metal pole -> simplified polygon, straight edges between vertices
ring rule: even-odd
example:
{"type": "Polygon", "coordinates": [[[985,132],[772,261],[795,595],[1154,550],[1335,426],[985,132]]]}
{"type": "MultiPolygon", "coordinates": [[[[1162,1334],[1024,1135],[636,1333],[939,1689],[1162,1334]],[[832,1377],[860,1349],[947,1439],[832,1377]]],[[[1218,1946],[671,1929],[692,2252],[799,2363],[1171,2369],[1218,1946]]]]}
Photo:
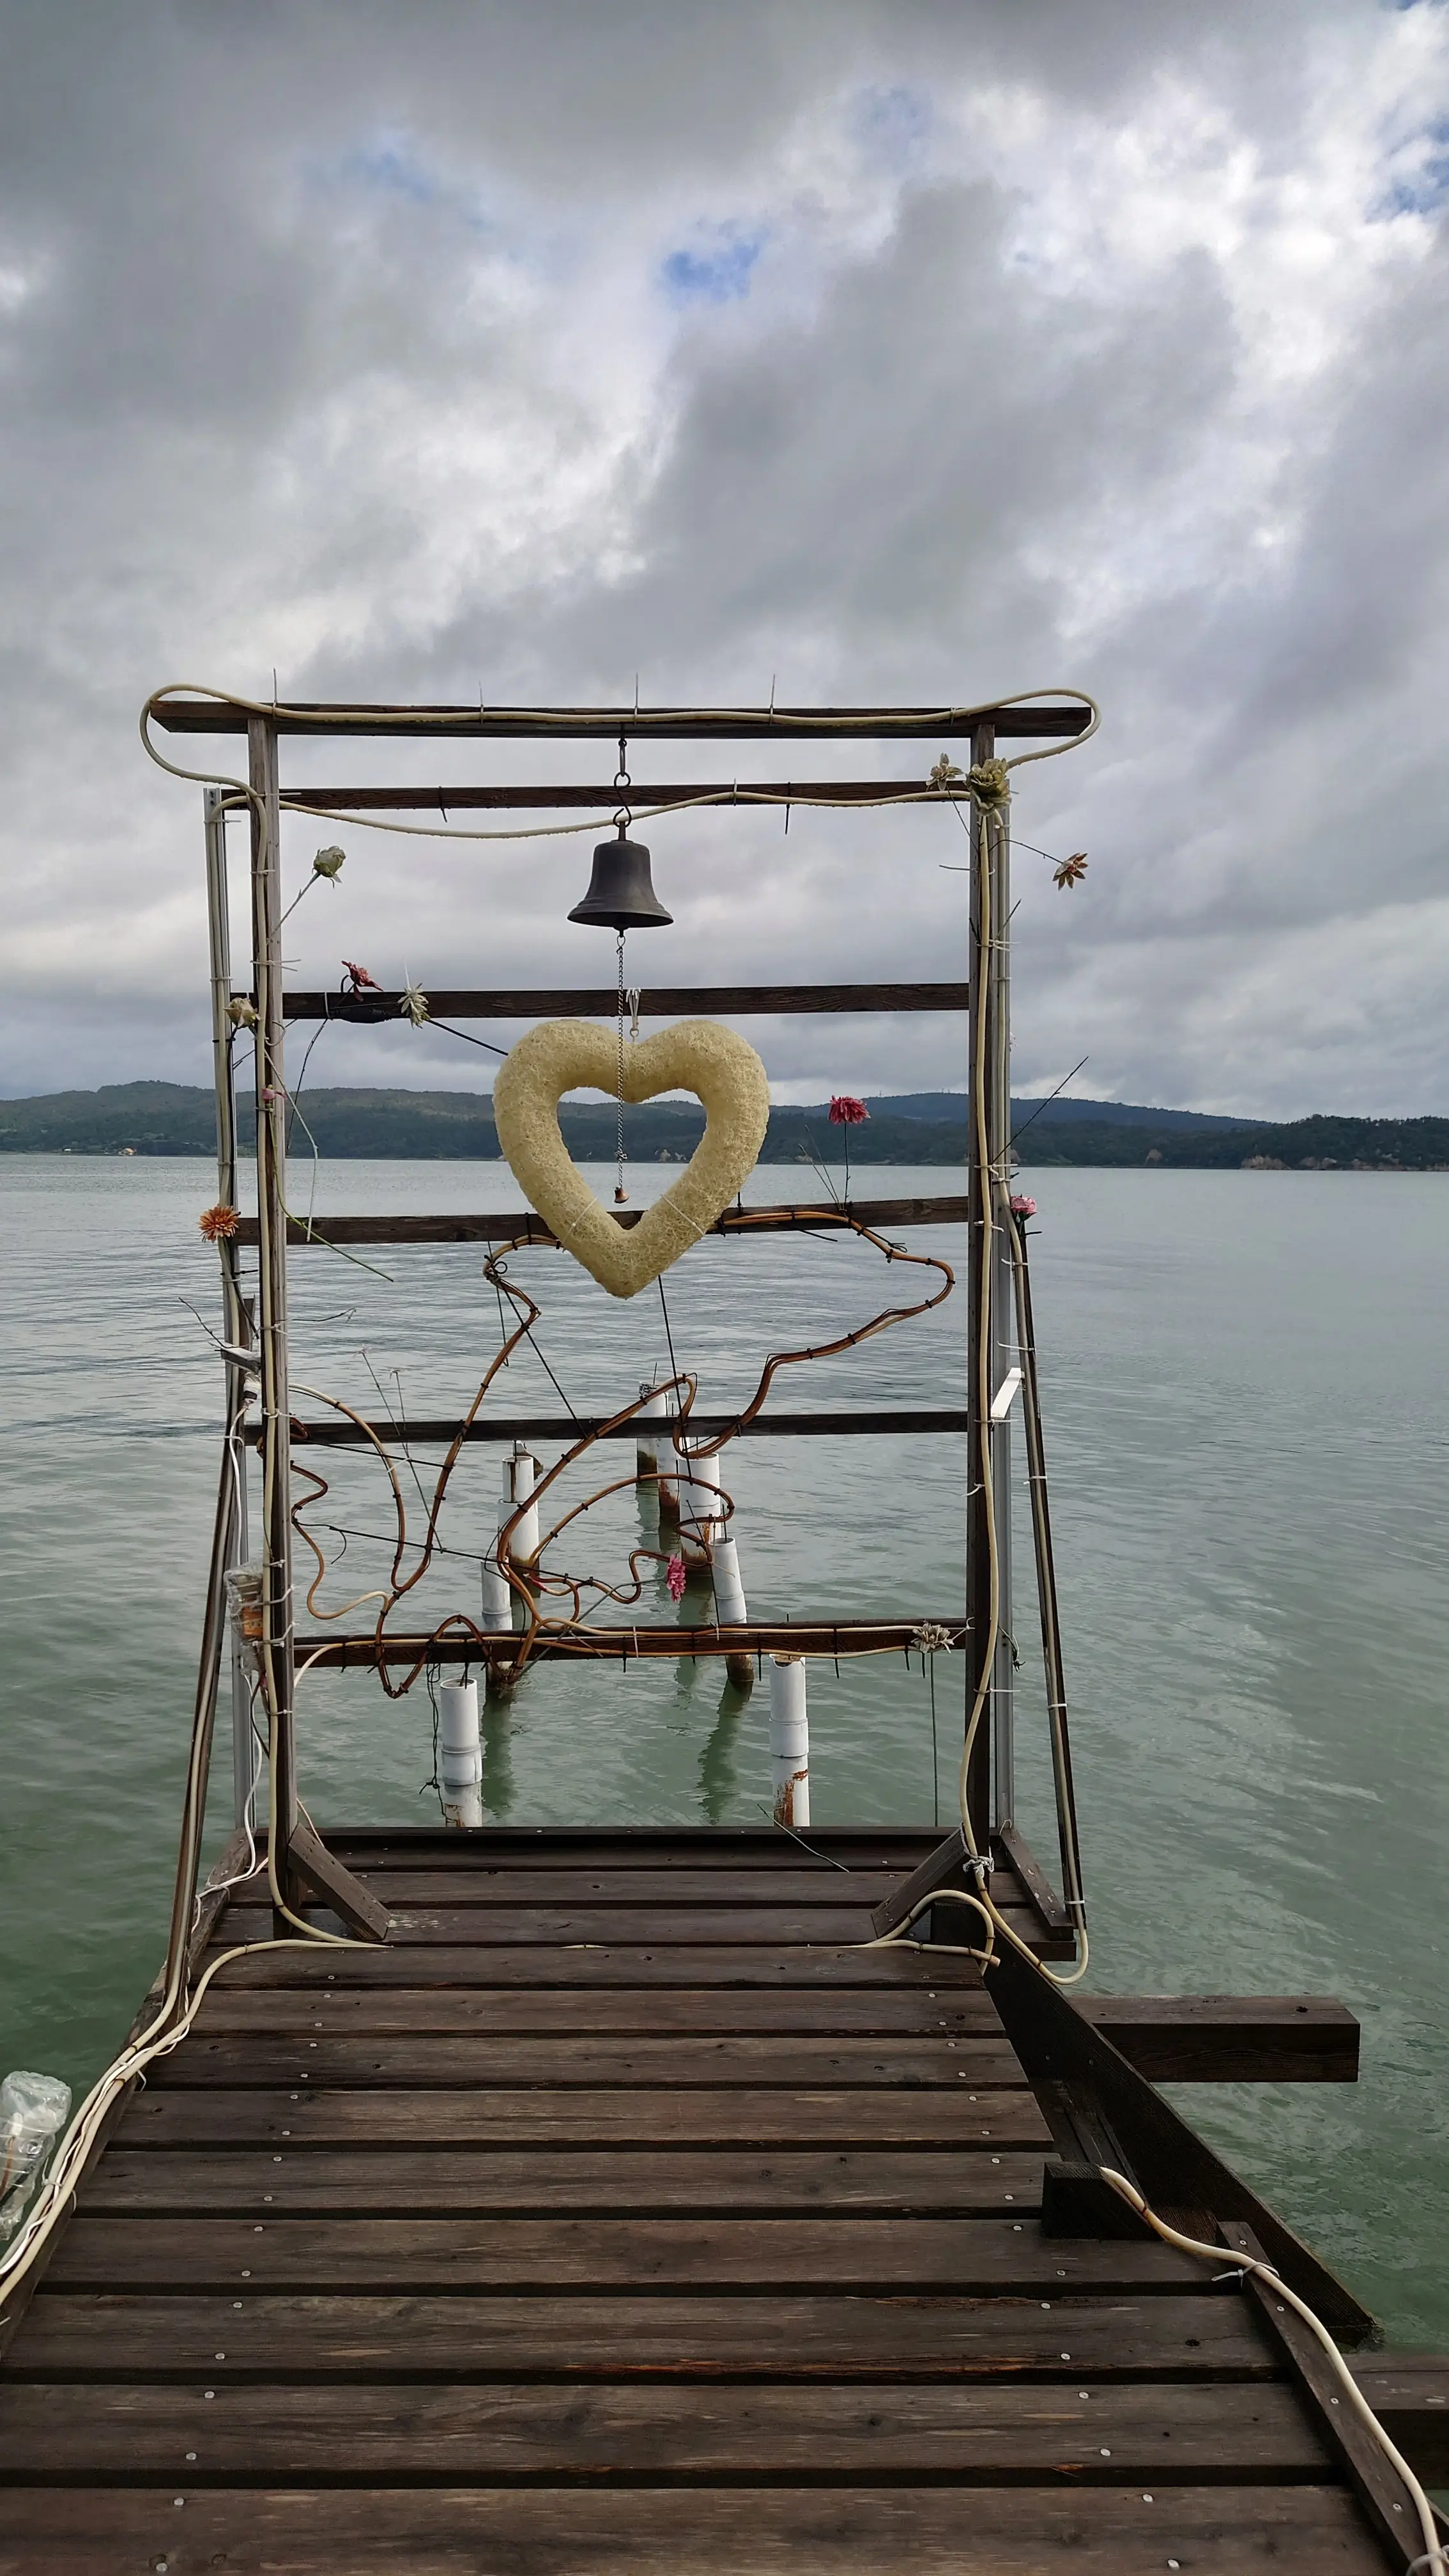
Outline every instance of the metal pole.
{"type": "MultiPolygon", "coordinates": [[[[990,1404],[1002,1377],[998,1247],[993,1239],[989,1272],[983,1261],[988,1207],[995,1223],[994,1167],[999,1169],[1009,1130],[1009,1054],[1006,1022],[1004,832],[973,796],[968,1018],[972,1106],[968,1138],[968,1413],[966,1525],[966,1607],[970,1624],[968,1710],[975,1706],[981,1687],[991,1622],[993,1540],[1000,1541],[1001,1511],[988,1512],[984,1457],[999,1491],[1000,1439],[990,1422],[990,1404]],[[988,1305],[989,1343],[985,1387],[980,1364],[983,1304],[988,1305]],[[982,1068],[984,1155],[975,1112],[977,1060],[982,1068]],[[989,926],[983,917],[983,891],[989,908],[989,926]]],[[[1000,1765],[1010,1752],[1010,1698],[1000,1692],[1001,1649],[991,1659],[989,1696],[974,1742],[967,1780],[967,1803],[974,1840],[984,1849],[989,1824],[998,1820],[1000,1765]]],[[[972,732],[973,767],[995,757],[995,726],[981,723],[972,732]]],[[[1010,1632],[1009,1559],[998,1562],[998,1607],[1003,1635],[1010,1632]]]]}
{"type": "MultiPolygon", "coordinates": [[[[992,1077],[988,1103],[989,1131],[996,1191],[991,1324],[991,1391],[994,1399],[1018,1357],[1015,1332],[1014,1266],[1007,1223],[1011,1113],[1009,807],[1000,807],[986,819],[991,853],[991,897],[992,1077]]],[[[992,1817],[997,1828],[1011,1824],[1014,1814],[1014,1683],[1015,1659],[1011,1539],[1013,1448],[1012,1412],[1008,1408],[991,1429],[993,1493],[997,1540],[999,1629],[991,1691],[992,1817]]]]}
{"type": "Polygon", "coordinates": [[[253,958],[258,1025],[255,1032],[256,1142],[259,1236],[258,1312],[263,1420],[263,1662],[272,1746],[274,1822],[278,1884],[289,1906],[300,1899],[289,1854],[298,1823],[294,1712],[294,1631],[291,1566],[290,1457],[285,1210],[286,1124],[282,975],[280,957],[280,825],[276,728],[270,719],[254,716],[248,723],[251,832],[253,958]]]}
{"type": "MultiPolygon", "coordinates": [[[[229,1015],[231,972],[225,805],[222,789],[204,789],[204,812],[219,1202],[237,1205],[237,1133],[236,1092],[232,1047],[235,1033],[229,1015]]],[[[243,1824],[249,1811],[255,1765],[250,1682],[240,1637],[230,1640],[234,1822],[243,1824]]],[[[227,1442],[235,1489],[219,1576],[246,1560],[249,1541],[246,1451],[234,1434],[246,1391],[243,1373],[229,1363],[226,1370],[227,1442]]],[[[223,1238],[218,1245],[221,1261],[224,1338],[234,1346],[248,1346],[251,1338],[249,1315],[241,1292],[236,1244],[223,1238]]]]}

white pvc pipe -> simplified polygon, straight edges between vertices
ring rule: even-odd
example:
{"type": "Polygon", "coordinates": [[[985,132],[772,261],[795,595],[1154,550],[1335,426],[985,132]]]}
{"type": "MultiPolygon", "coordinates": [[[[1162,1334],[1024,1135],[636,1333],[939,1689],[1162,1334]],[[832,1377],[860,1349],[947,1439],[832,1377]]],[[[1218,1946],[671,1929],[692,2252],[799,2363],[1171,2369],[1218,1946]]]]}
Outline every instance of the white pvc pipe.
{"type": "Polygon", "coordinates": [[[732,1522],[714,1539],[712,1571],[717,1624],[724,1626],[744,1624],[749,1619],[732,1522]]]}
{"type": "Polygon", "coordinates": [[[438,1770],[445,1820],[449,1825],[464,1826],[481,1824],[480,1785],[482,1768],[477,1685],[472,1681],[438,1687],[438,1770]]]}
{"type": "Polygon", "coordinates": [[[679,1518],[682,1552],[687,1562],[708,1563],[714,1543],[725,1522],[716,1505],[719,1491],[719,1460],[717,1454],[704,1457],[689,1457],[687,1480],[682,1472],[679,1481],[679,1518]]]}
{"type": "MultiPolygon", "coordinates": [[[[512,1457],[503,1461],[502,1490],[499,1519],[500,1529],[510,1520],[520,1504],[528,1500],[535,1488],[537,1463],[524,1444],[518,1443],[512,1457]]],[[[508,1554],[521,1568],[538,1553],[540,1528],[538,1510],[535,1504],[521,1515],[508,1542],[508,1554]]]]}
{"type": "MultiPolygon", "coordinates": [[[[482,1569],[482,1608],[480,1624],[486,1633],[511,1633],[513,1592],[495,1554],[485,1558],[482,1569]]],[[[500,1505],[500,1522],[504,1514],[504,1507],[500,1505]]]]}
{"type": "Polygon", "coordinates": [[[809,1826],[809,1746],[805,1664],[799,1657],[772,1657],[771,1680],[769,1735],[775,1823],[801,1829],[809,1826]]]}
{"type": "Polygon", "coordinates": [[[656,1484],[660,1474],[659,1440],[648,1433],[645,1426],[648,1422],[663,1420],[666,1416],[666,1397],[663,1391],[651,1391],[650,1382],[642,1382],[638,1391],[645,1400],[637,1417],[636,1482],[643,1484],[656,1484]]]}

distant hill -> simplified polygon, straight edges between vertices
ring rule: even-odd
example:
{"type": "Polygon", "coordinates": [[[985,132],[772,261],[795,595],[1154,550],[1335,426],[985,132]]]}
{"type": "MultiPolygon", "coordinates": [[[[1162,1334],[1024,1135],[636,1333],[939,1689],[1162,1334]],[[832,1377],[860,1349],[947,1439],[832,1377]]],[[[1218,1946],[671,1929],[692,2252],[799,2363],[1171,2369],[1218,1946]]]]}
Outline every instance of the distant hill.
{"type": "MultiPolygon", "coordinates": [[[[1107,1102],[1019,1100],[1011,1104],[1022,1166],[1449,1170],[1449,1119],[1375,1120],[1321,1115],[1281,1125],[1107,1102]]],[[[0,1152],[203,1157],[215,1151],[212,1094],[202,1087],[143,1081],[0,1103],[0,1152]]],[[[304,1093],[292,1151],[310,1150],[302,1120],[323,1156],[341,1159],[497,1159],[499,1150],[487,1094],[337,1087],[304,1093]]],[[[938,1091],[872,1099],[868,1123],[850,1131],[851,1164],[962,1165],[967,1147],[964,1096],[938,1091]]],[[[703,1130],[703,1113],[693,1102],[665,1100],[625,1109],[626,1149],[635,1160],[687,1159],[703,1130]]],[[[821,1104],[772,1111],[762,1162],[842,1162],[843,1139],[821,1104]]],[[[608,1162],[614,1153],[616,1113],[612,1103],[564,1105],[560,1125],[571,1152],[581,1161],[608,1162]]],[[[242,1141],[252,1141],[252,1104],[241,1102],[242,1141]]]]}
{"type": "MultiPolygon", "coordinates": [[[[1056,1123],[1098,1123],[1165,1130],[1241,1130],[1264,1122],[1182,1110],[1166,1110],[1117,1102],[1058,1097],[1044,1099],[1029,1097],[1014,1098],[1011,1105],[1013,1126],[1019,1129],[1029,1119],[1038,1124],[1044,1118],[1056,1123]]],[[[929,1092],[869,1099],[872,1116],[879,1109],[929,1122],[965,1119],[964,1092],[929,1092]]]]}

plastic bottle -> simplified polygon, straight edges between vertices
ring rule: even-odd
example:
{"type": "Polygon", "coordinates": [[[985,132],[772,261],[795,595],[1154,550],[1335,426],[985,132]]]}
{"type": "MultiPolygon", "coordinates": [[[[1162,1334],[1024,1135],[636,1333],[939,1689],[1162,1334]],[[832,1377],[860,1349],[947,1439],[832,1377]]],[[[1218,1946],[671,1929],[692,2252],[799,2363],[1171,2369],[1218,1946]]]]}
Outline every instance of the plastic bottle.
{"type": "Polygon", "coordinates": [[[0,2242],[14,2232],[42,2171],[48,2152],[68,2121],[72,2091],[64,2082],[37,2072],[16,2069],[0,2083],[0,2242]]]}

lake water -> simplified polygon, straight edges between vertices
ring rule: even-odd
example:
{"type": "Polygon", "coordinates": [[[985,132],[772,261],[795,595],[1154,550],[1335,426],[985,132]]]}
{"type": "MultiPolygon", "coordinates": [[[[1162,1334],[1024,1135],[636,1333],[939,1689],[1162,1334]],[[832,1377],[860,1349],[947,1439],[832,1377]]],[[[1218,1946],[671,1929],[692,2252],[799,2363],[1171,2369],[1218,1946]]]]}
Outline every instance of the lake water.
{"type": "MultiPolygon", "coordinates": [[[[1358,2088],[1195,2088],[1181,2104],[1347,2277],[1396,2339],[1449,2343],[1449,2217],[1439,1876],[1449,1814],[1444,1557],[1449,1518],[1449,1183],[1439,1176],[1050,1170],[1026,1181],[1041,1202],[1033,1265],[1096,1985],[1120,1991],[1313,1991],[1340,1994],[1365,2023],[1358,2088]]],[[[215,1320],[215,1265],[195,1226],[216,1185],[207,1163],[0,1157],[3,1449],[0,1454],[3,1899],[0,1903],[0,2066],[37,2065],[81,2084],[111,2055],[159,1959],[164,1933],[215,1476],[220,1373],[185,1299],[215,1320]]],[[[486,1800],[514,1821],[761,1821],[769,1800],[763,1692],[737,1710],[710,1665],[538,1670],[488,1730],[486,1800]]],[[[964,1461],[957,1442],[742,1441],[727,1470],[751,1611],[780,1618],[957,1610],[964,1461]]],[[[367,1410],[459,1411],[497,1344],[498,1313],[474,1247],[369,1254],[386,1278],[317,1250],[293,1260],[295,1376],[367,1410]]],[[[673,1346],[713,1411],[748,1394],[767,1350],[833,1337],[923,1279],[836,1237],[707,1243],[668,1276],[673,1346]]],[[[899,1659],[811,1666],[812,1802],[817,1822],[932,1819],[930,1686],[899,1659]]],[[[308,1677],[300,1703],[303,1794],[324,1823],[435,1819],[427,1694],[390,1705],[364,1676],[308,1677]]],[[[616,1306],[560,1254],[532,1253],[513,1266],[542,1304],[541,1350],[579,1412],[614,1407],[666,1358],[658,1298],[616,1306]]],[[[780,1405],[963,1401],[963,1295],[929,1316],[777,1383],[780,1405]]],[[[348,1164],[320,1172],[318,1211],[510,1206],[517,1198],[504,1166],[348,1164]]],[[[499,1453],[468,1451],[443,1530],[454,1555],[416,1598],[430,1609],[477,1602],[476,1553],[494,1518],[499,1453]]],[[[1045,1857],[1052,1852],[1030,1598],[1022,1604],[1024,1822],[1045,1857]]],[[[389,1530],[381,1474],[352,1452],[325,1454],[333,1489],[312,1517],[357,1534],[389,1530]]],[[[598,1508],[572,1561],[617,1578],[642,1529],[631,1491],[598,1508]]],[[[950,1815],[963,1674],[949,1657],[936,1670],[942,1816],[950,1815]]],[[[379,1543],[355,1534],[322,1599],[339,1605],[376,1580],[379,1543]]],[[[504,1381],[509,1411],[561,1409],[532,1352],[504,1381]]],[[[870,1171],[871,1195],[950,1187],[947,1174],[870,1171]]],[[[758,1172],[751,1197],[792,1195],[803,1174],[758,1172]]],[[[221,1751],[212,1843],[226,1830],[231,1771],[221,1751]]],[[[652,1575],[640,1615],[670,1615],[652,1575]]],[[[959,1233],[928,1245],[959,1265],[959,1233]]]]}

